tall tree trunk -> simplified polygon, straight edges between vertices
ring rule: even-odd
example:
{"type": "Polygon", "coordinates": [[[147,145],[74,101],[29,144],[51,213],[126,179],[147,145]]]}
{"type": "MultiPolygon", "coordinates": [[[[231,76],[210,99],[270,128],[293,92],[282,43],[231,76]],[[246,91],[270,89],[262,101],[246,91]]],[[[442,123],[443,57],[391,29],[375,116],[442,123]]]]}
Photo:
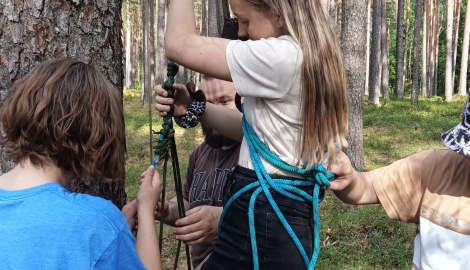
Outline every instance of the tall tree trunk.
{"type": "Polygon", "coordinates": [[[373,0],[372,23],[372,33],[371,48],[369,82],[369,102],[378,105],[379,101],[381,81],[381,30],[382,0],[373,0]]]}
{"type": "Polygon", "coordinates": [[[363,93],[366,82],[366,73],[363,68],[366,64],[367,17],[368,0],[343,0],[342,7],[342,18],[341,35],[342,39],[341,46],[345,62],[345,66],[347,82],[351,107],[349,122],[349,130],[347,138],[349,143],[348,147],[345,151],[352,163],[353,167],[359,170],[364,170],[365,166],[363,147],[363,137],[362,133],[363,127],[363,93]]]}
{"type": "Polygon", "coordinates": [[[468,93],[467,86],[467,82],[468,60],[469,50],[470,28],[470,1],[468,0],[467,1],[465,20],[465,24],[463,38],[462,52],[461,63],[460,76],[459,89],[459,93],[460,95],[464,95],[468,93]]]}
{"type": "Polygon", "coordinates": [[[454,11],[453,13],[454,5],[454,0],[447,0],[447,17],[446,40],[446,61],[445,96],[445,101],[452,101],[453,89],[453,85],[452,81],[453,75],[452,76],[453,56],[453,19],[454,11]]]}
{"type": "Polygon", "coordinates": [[[440,27],[440,0],[435,0],[435,12],[434,19],[435,23],[434,24],[435,26],[433,30],[434,32],[434,54],[433,59],[434,57],[433,76],[433,88],[432,86],[433,95],[437,95],[438,83],[439,51],[439,37],[441,28],[440,27]]]}
{"type": "Polygon", "coordinates": [[[143,42],[142,49],[143,47],[142,56],[142,68],[143,72],[142,95],[141,94],[142,105],[147,105],[151,103],[152,90],[153,86],[152,85],[155,80],[155,38],[154,40],[155,32],[155,0],[143,0],[141,5],[142,9],[142,31],[143,35],[142,42],[143,42]]]}
{"type": "Polygon", "coordinates": [[[125,44],[126,44],[125,53],[126,62],[125,69],[125,79],[124,88],[128,88],[126,89],[132,88],[133,84],[132,79],[132,47],[133,43],[132,34],[131,23],[130,16],[131,18],[130,4],[130,0],[126,0],[126,25],[125,29],[126,33],[125,44]]]}
{"type": "Polygon", "coordinates": [[[200,35],[203,36],[208,36],[208,30],[207,13],[207,0],[200,0],[202,1],[201,6],[201,31],[200,35]]]}
{"type": "Polygon", "coordinates": [[[387,0],[382,0],[381,23],[381,67],[381,93],[384,99],[389,99],[389,65],[388,46],[388,42],[387,19],[387,0]]]}
{"type": "MultiPolygon", "coordinates": [[[[6,97],[12,83],[24,76],[37,64],[48,59],[63,57],[72,57],[88,63],[93,63],[107,78],[116,88],[117,93],[122,97],[123,81],[123,49],[121,37],[121,8],[122,2],[117,0],[80,2],[79,6],[72,1],[53,0],[49,1],[22,1],[20,5],[15,1],[0,1],[0,10],[2,14],[0,20],[0,53],[2,60],[0,64],[0,107],[6,97]]],[[[111,183],[97,181],[74,179],[69,187],[72,191],[86,193],[111,200],[120,208],[125,204],[126,196],[124,189],[124,179],[111,183]]],[[[2,148],[0,155],[0,172],[7,172],[15,165],[6,158],[2,148]]]]}
{"type": "Polygon", "coordinates": [[[366,82],[364,85],[364,95],[369,95],[369,87],[368,83],[370,78],[370,59],[371,31],[371,17],[372,9],[371,5],[373,0],[367,0],[368,4],[367,15],[367,39],[366,56],[366,82]]]}
{"type": "Polygon", "coordinates": [[[420,50],[420,34],[422,27],[423,0],[416,0],[416,4],[414,34],[413,47],[414,47],[413,51],[412,84],[412,95],[411,104],[418,104],[419,80],[419,72],[420,50]]]}
{"type": "Polygon", "coordinates": [[[224,21],[223,6],[221,1],[219,0],[208,0],[208,36],[213,37],[220,37],[222,33],[224,21]]]}
{"type": "Polygon", "coordinates": [[[435,1],[431,0],[429,4],[428,23],[428,56],[427,77],[427,82],[428,96],[434,95],[433,94],[433,76],[432,76],[434,68],[434,58],[433,60],[434,52],[434,35],[433,37],[434,29],[434,21],[435,5],[435,1]]]}
{"type": "Polygon", "coordinates": [[[408,68],[411,57],[411,49],[409,45],[410,33],[410,29],[411,5],[411,1],[407,0],[407,9],[406,28],[405,35],[404,56],[404,61],[403,76],[402,80],[403,80],[404,89],[406,92],[406,80],[408,77],[408,75],[410,68],[408,68]]]}
{"type": "Polygon", "coordinates": [[[157,18],[157,33],[156,38],[157,36],[156,60],[156,83],[161,84],[166,80],[167,59],[165,53],[165,44],[164,40],[166,23],[166,0],[158,0],[157,18]]]}
{"type": "Polygon", "coordinates": [[[404,31],[405,23],[404,25],[405,4],[405,0],[398,0],[397,7],[397,25],[396,48],[396,91],[395,93],[399,99],[404,97],[404,83],[403,79],[404,75],[404,31]]]}
{"type": "Polygon", "coordinates": [[[453,52],[452,73],[452,89],[455,89],[455,85],[456,65],[458,48],[457,48],[459,41],[458,37],[459,35],[460,18],[461,4],[461,0],[454,0],[454,5],[455,3],[454,10],[454,17],[453,38],[453,52]]]}
{"type": "Polygon", "coordinates": [[[427,97],[428,95],[427,90],[427,58],[428,46],[427,48],[428,42],[427,44],[428,34],[428,27],[429,1],[425,1],[424,6],[423,24],[422,45],[422,68],[421,83],[421,93],[423,97],[427,97]]]}

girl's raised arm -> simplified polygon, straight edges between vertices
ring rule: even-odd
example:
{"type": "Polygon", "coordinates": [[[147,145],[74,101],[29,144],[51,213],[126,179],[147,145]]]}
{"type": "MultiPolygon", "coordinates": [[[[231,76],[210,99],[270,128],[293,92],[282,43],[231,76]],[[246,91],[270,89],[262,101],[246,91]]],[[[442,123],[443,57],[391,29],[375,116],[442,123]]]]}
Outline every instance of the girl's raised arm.
{"type": "Polygon", "coordinates": [[[226,49],[230,40],[220,38],[204,37],[198,35],[196,29],[193,0],[172,0],[169,6],[168,16],[165,39],[166,55],[168,59],[173,61],[190,69],[212,77],[228,81],[232,81],[226,58],[226,49]]]}

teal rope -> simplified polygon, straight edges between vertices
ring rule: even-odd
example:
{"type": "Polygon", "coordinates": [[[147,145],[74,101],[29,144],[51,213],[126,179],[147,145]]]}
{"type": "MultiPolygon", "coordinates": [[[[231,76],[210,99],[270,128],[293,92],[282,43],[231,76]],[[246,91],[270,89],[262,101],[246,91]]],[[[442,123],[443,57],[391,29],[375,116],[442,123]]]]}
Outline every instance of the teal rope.
{"type": "Polygon", "coordinates": [[[252,248],[254,270],[259,270],[259,265],[258,254],[254,220],[254,205],[259,194],[263,192],[277,216],[295,244],[301,255],[308,270],[314,269],[318,257],[320,246],[320,219],[318,207],[319,203],[324,199],[325,192],[321,187],[329,187],[334,175],[327,172],[325,168],[319,164],[314,165],[311,170],[292,166],[284,162],[260,141],[246,120],[245,115],[243,116],[242,126],[244,135],[248,145],[252,162],[259,182],[257,182],[247,185],[232,196],[224,208],[219,225],[219,232],[220,232],[222,221],[230,205],[240,196],[251,189],[255,189],[250,200],[248,213],[250,236],[252,248]],[[310,261],[300,241],[280,210],[273,198],[270,189],[271,189],[293,200],[304,202],[312,202],[312,207],[314,226],[313,231],[314,239],[314,246],[313,253],[310,261]],[[262,163],[260,156],[273,165],[281,169],[304,176],[305,180],[272,179],[267,172],[262,163]],[[311,195],[297,187],[306,187],[313,186],[313,194],[311,195]]]}

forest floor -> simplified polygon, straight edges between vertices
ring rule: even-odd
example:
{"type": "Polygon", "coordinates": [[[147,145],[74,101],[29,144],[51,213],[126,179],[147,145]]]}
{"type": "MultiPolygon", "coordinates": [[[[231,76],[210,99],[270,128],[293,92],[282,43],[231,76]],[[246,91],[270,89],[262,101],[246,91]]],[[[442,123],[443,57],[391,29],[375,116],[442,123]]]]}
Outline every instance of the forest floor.
{"type": "MultiPolygon", "coordinates": [[[[380,205],[364,206],[355,206],[347,205],[338,200],[332,192],[327,192],[326,198],[320,206],[321,222],[321,250],[316,269],[411,269],[413,242],[416,232],[416,226],[390,220],[380,205]]],[[[410,99],[381,101],[380,107],[364,103],[364,150],[367,169],[375,169],[389,164],[394,161],[424,150],[441,147],[440,134],[456,125],[460,122],[466,98],[456,96],[452,102],[444,102],[441,96],[420,100],[418,106],[410,106],[410,99]]],[[[124,90],[124,99],[127,147],[126,166],[126,190],[129,200],[135,198],[138,190],[139,175],[148,168],[150,162],[149,137],[149,106],[143,107],[140,98],[140,90],[124,90]]],[[[182,179],[185,179],[188,159],[190,154],[203,140],[200,128],[186,130],[176,127],[175,132],[182,179]]],[[[172,234],[172,228],[165,225],[162,255],[164,269],[173,269],[177,245],[172,234]]],[[[161,121],[152,105],[153,120],[153,130],[160,130],[161,121]]],[[[184,248],[182,248],[177,269],[187,269],[185,261],[184,248]]],[[[167,198],[175,197],[173,181],[169,180],[167,187],[167,198]]],[[[171,168],[167,175],[172,176],[171,168]]]]}

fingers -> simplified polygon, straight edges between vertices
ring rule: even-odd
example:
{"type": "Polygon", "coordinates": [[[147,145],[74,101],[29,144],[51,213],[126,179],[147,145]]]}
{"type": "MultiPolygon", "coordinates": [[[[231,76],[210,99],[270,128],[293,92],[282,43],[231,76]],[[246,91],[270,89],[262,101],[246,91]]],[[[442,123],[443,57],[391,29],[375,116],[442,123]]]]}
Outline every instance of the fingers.
{"type": "Polygon", "coordinates": [[[175,233],[175,238],[180,241],[181,241],[186,245],[193,245],[201,243],[206,241],[208,238],[204,233],[203,231],[198,231],[191,233],[187,234],[177,235],[175,233]]]}
{"type": "MultiPolygon", "coordinates": [[[[129,202],[124,206],[123,205],[122,212],[124,214],[128,212],[128,211],[132,211],[134,207],[135,208],[136,208],[136,200],[133,200],[129,202]]],[[[137,210],[137,209],[134,210],[138,211],[137,210]]]]}
{"type": "Polygon", "coordinates": [[[166,97],[168,94],[166,90],[164,89],[163,89],[162,85],[156,85],[154,88],[154,92],[155,92],[157,96],[161,96],[166,97]]]}
{"type": "Polygon", "coordinates": [[[327,188],[333,191],[338,191],[342,190],[347,187],[348,183],[349,182],[339,180],[335,180],[331,182],[330,181],[330,186],[331,187],[327,188]]]}
{"type": "MultiPolygon", "coordinates": [[[[186,217],[179,219],[175,222],[175,225],[180,227],[181,226],[186,226],[197,223],[203,220],[203,216],[198,214],[189,214],[189,210],[186,217]]],[[[191,210],[193,210],[192,208],[191,210]]]]}

